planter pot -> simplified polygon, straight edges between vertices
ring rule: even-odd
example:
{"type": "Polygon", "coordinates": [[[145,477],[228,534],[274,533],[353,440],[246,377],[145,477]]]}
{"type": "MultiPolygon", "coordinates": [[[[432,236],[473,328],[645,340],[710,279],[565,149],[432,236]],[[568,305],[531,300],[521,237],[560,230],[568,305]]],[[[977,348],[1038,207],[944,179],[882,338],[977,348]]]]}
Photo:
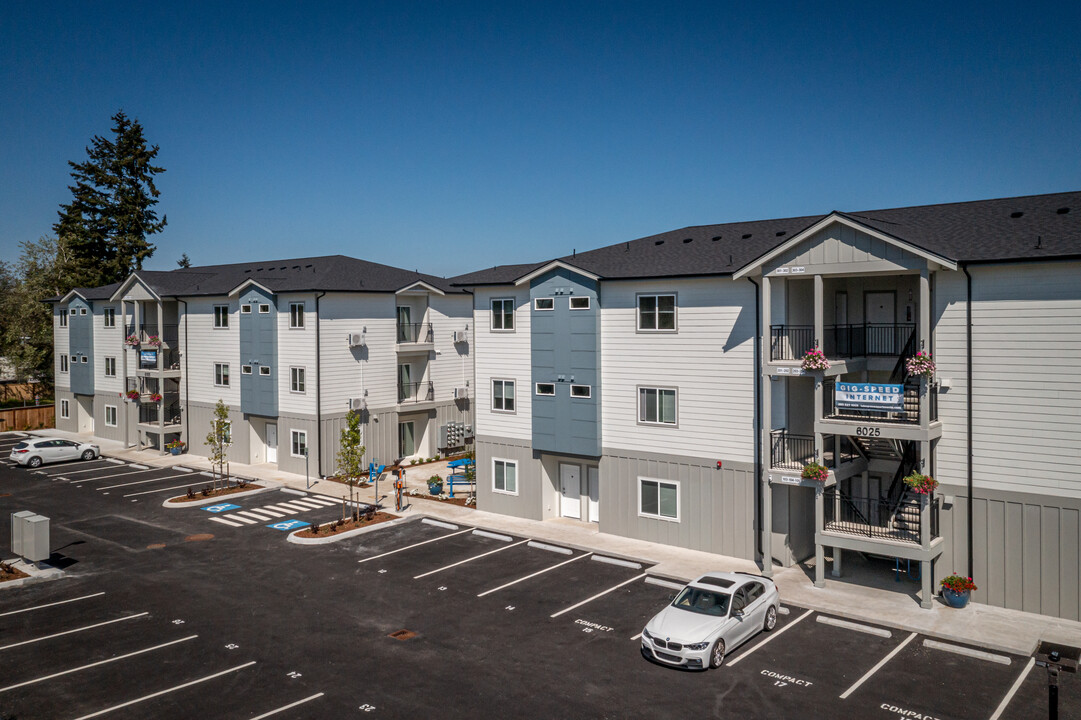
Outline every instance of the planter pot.
{"type": "Polygon", "coordinates": [[[179,456],[182,452],[182,448],[170,448],[170,453],[175,456],[179,456]]]}
{"type": "Polygon", "coordinates": [[[964,608],[969,602],[971,591],[965,591],[959,593],[943,586],[942,591],[942,597],[950,607],[957,608],[964,608]]]}
{"type": "Polygon", "coordinates": [[[437,496],[441,494],[443,490],[443,483],[437,484],[429,484],[428,486],[430,495],[437,496]]]}

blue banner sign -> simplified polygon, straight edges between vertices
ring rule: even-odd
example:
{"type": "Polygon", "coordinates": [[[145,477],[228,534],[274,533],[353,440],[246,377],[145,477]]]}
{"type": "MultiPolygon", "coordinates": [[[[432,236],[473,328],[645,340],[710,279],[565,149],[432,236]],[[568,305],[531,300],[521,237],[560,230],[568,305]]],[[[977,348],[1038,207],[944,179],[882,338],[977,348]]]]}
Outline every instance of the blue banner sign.
{"type": "Polygon", "coordinates": [[[139,350],[139,363],[142,368],[157,367],[157,350],[139,350]]]}
{"type": "Polygon", "coordinates": [[[903,385],[897,384],[841,383],[836,383],[834,405],[838,408],[864,410],[892,412],[903,412],[903,385]]]}

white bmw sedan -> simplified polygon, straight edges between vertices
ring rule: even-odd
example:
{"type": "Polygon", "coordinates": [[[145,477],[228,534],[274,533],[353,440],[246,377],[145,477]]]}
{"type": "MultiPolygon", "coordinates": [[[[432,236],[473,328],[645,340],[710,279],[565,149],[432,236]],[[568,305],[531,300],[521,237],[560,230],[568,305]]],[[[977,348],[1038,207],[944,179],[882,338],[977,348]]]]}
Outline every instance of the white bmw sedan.
{"type": "Polygon", "coordinates": [[[780,605],[779,593],[771,580],[762,576],[739,573],[715,572],[700,576],[682,589],[668,606],[651,619],[642,632],[642,652],[646,657],[669,665],[702,670],[720,667],[726,654],[763,630],[767,632],[775,629],[780,605]]]}
{"type": "Polygon", "coordinates": [[[10,459],[20,465],[36,468],[45,463],[58,462],[80,459],[85,460],[92,460],[100,456],[100,448],[96,445],[88,443],[80,443],[68,440],[47,438],[31,438],[16,444],[12,449],[10,459]]]}

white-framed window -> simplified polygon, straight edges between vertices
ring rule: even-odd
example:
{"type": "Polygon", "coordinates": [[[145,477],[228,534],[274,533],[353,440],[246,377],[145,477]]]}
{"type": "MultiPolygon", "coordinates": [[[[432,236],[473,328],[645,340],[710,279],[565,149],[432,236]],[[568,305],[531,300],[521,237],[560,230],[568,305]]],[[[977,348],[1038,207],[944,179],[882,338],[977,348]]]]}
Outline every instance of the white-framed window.
{"type": "Polygon", "coordinates": [[[60,417],[66,419],[70,417],[69,402],[67,399],[62,399],[60,407],[60,417]]]}
{"type": "Polygon", "coordinates": [[[87,355],[81,355],[80,358],[80,362],[83,364],[88,364],[89,358],[87,355]]]}
{"type": "Polygon", "coordinates": [[[301,367],[290,367],[290,391],[296,393],[306,393],[305,372],[305,368],[301,367]]]}
{"type": "Polygon", "coordinates": [[[107,307],[103,309],[103,326],[106,328],[116,328],[116,310],[112,307],[107,307]]]}
{"type": "Polygon", "coordinates": [[[291,456],[296,457],[305,457],[307,453],[307,435],[306,431],[300,430],[291,430],[291,456]]]}
{"type": "Polygon", "coordinates": [[[514,331],[514,308],[515,300],[512,298],[504,298],[491,300],[491,329],[495,331],[514,331]]]}
{"type": "Polygon", "coordinates": [[[111,427],[116,427],[118,423],[117,420],[117,407],[112,405],[106,405],[104,409],[105,425],[111,427]]]}
{"type": "Polygon", "coordinates": [[[639,331],[661,331],[673,332],[677,330],[676,319],[676,294],[650,294],[637,296],[637,327],[639,331]]]}
{"type": "Polygon", "coordinates": [[[227,329],[229,326],[229,309],[228,305],[214,305],[214,329],[227,329]]]}
{"type": "Polygon", "coordinates": [[[639,414],[638,418],[640,423],[677,425],[677,390],[673,388],[655,388],[639,387],[639,414]]]}
{"type": "Polygon", "coordinates": [[[85,316],[87,313],[87,309],[85,308],[81,308],[79,309],[79,313],[81,316],[85,316]]]}
{"type": "Polygon", "coordinates": [[[60,371],[65,373],[69,371],[69,357],[66,355],[60,355],[60,371]]]}
{"type": "Polygon", "coordinates": [[[229,379],[229,365],[225,363],[215,363],[215,385],[217,386],[228,387],[230,384],[229,379]]]}
{"type": "Polygon", "coordinates": [[[59,327],[68,327],[68,315],[67,310],[62,308],[59,313],[59,327]]]}
{"type": "Polygon", "coordinates": [[[554,298],[549,297],[547,298],[534,298],[534,309],[538,311],[549,311],[554,310],[554,298]]]}
{"type": "Polygon", "coordinates": [[[73,307],[69,309],[69,314],[74,317],[77,313],[77,309],[73,307]]]}
{"type": "Polygon", "coordinates": [[[639,516],[678,522],[680,521],[680,483],[676,481],[665,480],[643,477],[639,477],[638,512],[639,516]]]}
{"type": "Polygon", "coordinates": [[[290,322],[289,327],[293,329],[304,329],[305,325],[305,304],[302,302],[292,302],[290,305],[290,322]]]}
{"type": "Polygon", "coordinates": [[[497,458],[493,458],[493,492],[514,495],[518,495],[517,476],[517,461],[497,458]]]}
{"type": "Polygon", "coordinates": [[[270,311],[270,304],[258,304],[258,312],[261,314],[268,314],[270,311]]]}
{"type": "Polygon", "coordinates": [[[252,365],[242,365],[241,371],[243,375],[252,375],[252,365]]]}
{"type": "Polygon", "coordinates": [[[572,310],[588,310],[591,305],[589,296],[570,296],[569,309],[572,310]]]}
{"type": "Polygon", "coordinates": [[[492,410],[494,411],[511,413],[515,412],[515,380],[493,379],[492,384],[492,410]]]}
{"type": "Polygon", "coordinates": [[[252,310],[252,306],[249,304],[241,304],[240,309],[240,314],[250,314],[252,310]]]}
{"type": "Polygon", "coordinates": [[[259,369],[259,374],[262,376],[271,376],[271,370],[270,366],[265,365],[261,365],[259,369]]]}
{"type": "Polygon", "coordinates": [[[107,377],[116,377],[116,357],[104,357],[104,375],[107,377]]]}
{"type": "Polygon", "coordinates": [[[535,388],[536,394],[540,396],[555,396],[555,383],[536,383],[535,388]]]}
{"type": "Polygon", "coordinates": [[[582,385],[572,384],[570,387],[570,396],[573,398],[591,398],[591,385],[582,385]]]}

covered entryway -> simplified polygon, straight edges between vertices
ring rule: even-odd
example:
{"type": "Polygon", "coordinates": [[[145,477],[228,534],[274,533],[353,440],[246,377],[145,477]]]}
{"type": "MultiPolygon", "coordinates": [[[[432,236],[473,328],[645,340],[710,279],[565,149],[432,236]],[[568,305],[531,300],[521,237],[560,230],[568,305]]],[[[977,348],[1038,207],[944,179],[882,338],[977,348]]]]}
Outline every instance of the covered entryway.
{"type": "Polygon", "coordinates": [[[559,472],[560,476],[560,516],[569,518],[582,519],[582,494],[581,469],[579,465],[561,463],[559,472]]]}
{"type": "Polygon", "coordinates": [[[95,425],[94,412],[93,406],[94,398],[92,395],[85,395],[77,394],[75,397],[75,407],[77,415],[77,432],[81,434],[86,433],[93,433],[95,425]]]}
{"type": "Polygon", "coordinates": [[[278,433],[277,423],[266,423],[265,439],[266,449],[266,462],[271,463],[277,463],[278,433]]]}

